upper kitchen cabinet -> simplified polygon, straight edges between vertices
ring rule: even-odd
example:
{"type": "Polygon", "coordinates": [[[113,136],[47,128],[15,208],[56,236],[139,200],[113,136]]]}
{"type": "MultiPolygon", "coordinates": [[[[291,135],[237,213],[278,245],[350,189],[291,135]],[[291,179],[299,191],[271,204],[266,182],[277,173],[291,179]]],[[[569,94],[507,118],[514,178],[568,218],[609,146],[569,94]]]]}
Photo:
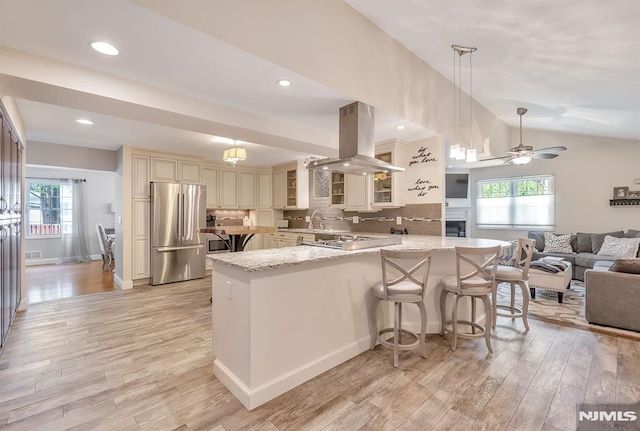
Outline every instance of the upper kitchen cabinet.
{"type": "Polygon", "coordinates": [[[238,170],[238,206],[242,209],[256,209],[256,172],[252,171],[238,170]]]}
{"type": "Polygon", "coordinates": [[[370,211],[374,210],[372,206],[372,175],[346,174],[344,178],[345,193],[344,198],[344,211],[370,211]]]}
{"type": "Polygon", "coordinates": [[[149,199],[150,188],[149,183],[150,183],[149,174],[150,159],[148,156],[132,155],[132,197],[135,199],[149,199]]]}
{"type": "Polygon", "coordinates": [[[227,209],[239,208],[238,201],[238,173],[236,169],[230,168],[219,168],[219,179],[220,183],[219,188],[219,207],[227,209]]]}
{"type": "Polygon", "coordinates": [[[257,172],[257,184],[256,207],[258,209],[271,209],[272,205],[272,172],[257,172]]]}
{"type": "Polygon", "coordinates": [[[178,178],[179,182],[185,183],[196,184],[200,184],[203,182],[202,177],[202,167],[200,163],[193,162],[179,161],[178,164],[178,178]]]}
{"type": "MultiPolygon", "coordinates": [[[[385,172],[377,172],[372,175],[373,187],[373,192],[372,207],[379,208],[399,207],[405,205],[406,197],[405,176],[404,172],[397,172],[392,174],[385,172]]],[[[404,143],[395,140],[376,145],[376,158],[382,160],[395,166],[407,167],[406,156],[406,147],[404,143]]]]}
{"type": "Polygon", "coordinates": [[[340,172],[331,172],[330,191],[330,206],[338,208],[345,208],[345,174],[340,172]]]}
{"type": "Polygon", "coordinates": [[[203,183],[206,187],[206,207],[209,209],[214,209],[219,207],[218,196],[218,189],[219,185],[218,176],[218,168],[207,167],[203,167],[202,172],[203,179],[203,183]]]}
{"type": "Polygon", "coordinates": [[[273,172],[273,207],[277,209],[308,209],[309,205],[309,175],[308,171],[302,162],[295,162],[287,164],[275,166],[273,172]]]}
{"type": "Polygon", "coordinates": [[[151,174],[150,181],[155,182],[177,182],[177,168],[178,162],[174,159],[151,157],[151,174]]]}

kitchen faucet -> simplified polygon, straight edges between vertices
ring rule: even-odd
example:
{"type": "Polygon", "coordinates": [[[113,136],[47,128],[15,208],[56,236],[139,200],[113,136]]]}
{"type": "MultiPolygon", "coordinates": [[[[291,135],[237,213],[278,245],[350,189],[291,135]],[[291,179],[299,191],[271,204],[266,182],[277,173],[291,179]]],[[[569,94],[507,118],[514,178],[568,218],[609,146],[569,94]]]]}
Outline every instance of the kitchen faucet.
{"type": "MultiPolygon", "coordinates": [[[[319,210],[314,210],[311,215],[308,228],[311,229],[313,229],[313,221],[316,214],[317,212],[318,214],[319,210]]],[[[320,219],[320,223],[319,228],[322,229],[324,228],[321,217],[320,219]]]]}

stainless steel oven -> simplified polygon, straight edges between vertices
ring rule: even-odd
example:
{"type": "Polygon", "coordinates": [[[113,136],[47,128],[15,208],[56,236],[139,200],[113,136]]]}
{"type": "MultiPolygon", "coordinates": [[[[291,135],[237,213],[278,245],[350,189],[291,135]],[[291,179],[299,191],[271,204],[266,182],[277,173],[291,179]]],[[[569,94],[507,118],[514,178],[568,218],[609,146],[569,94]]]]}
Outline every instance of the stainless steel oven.
{"type": "MultiPolygon", "coordinates": [[[[215,235],[207,235],[206,242],[206,250],[207,254],[217,253],[228,252],[230,251],[225,242],[219,237],[215,235]]],[[[227,241],[229,240],[228,236],[222,235],[223,238],[227,241]]]]}

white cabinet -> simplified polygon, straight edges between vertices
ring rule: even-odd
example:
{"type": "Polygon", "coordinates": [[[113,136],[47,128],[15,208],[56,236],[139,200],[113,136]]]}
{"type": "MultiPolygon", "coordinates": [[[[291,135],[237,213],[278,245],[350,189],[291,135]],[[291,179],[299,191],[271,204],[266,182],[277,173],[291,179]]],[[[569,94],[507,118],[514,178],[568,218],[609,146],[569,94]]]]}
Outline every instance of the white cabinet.
{"type": "Polygon", "coordinates": [[[315,241],[315,235],[313,234],[292,233],[286,232],[277,232],[269,235],[268,240],[269,240],[270,248],[281,248],[285,247],[296,246],[300,240],[300,242],[311,242],[315,241]]]}
{"type": "Polygon", "coordinates": [[[160,182],[177,182],[177,160],[153,157],[151,157],[151,181],[160,182]]]}
{"type": "Polygon", "coordinates": [[[250,171],[239,170],[237,174],[238,188],[238,206],[242,209],[256,209],[256,199],[255,195],[256,185],[256,172],[250,171]]]}
{"type": "Polygon", "coordinates": [[[202,169],[203,183],[206,187],[206,207],[209,209],[213,209],[218,208],[219,204],[218,199],[218,189],[219,185],[218,178],[218,168],[205,167],[202,169]]]}
{"type": "Polygon", "coordinates": [[[149,199],[150,188],[149,169],[150,158],[147,156],[132,155],[132,197],[135,199],[149,199]]]}
{"type": "Polygon", "coordinates": [[[256,209],[270,209],[272,206],[272,174],[269,172],[257,172],[257,184],[256,209]]]}
{"type": "Polygon", "coordinates": [[[345,174],[338,172],[331,172],[330,193],[330,206],[338,208],[345,208],[345,174]]]}
{"type": "Polygon", "coordinates": [[[150,249],[149,251],[150,241],[147,239],[137,239],[133,240],[132,261],[132,279],[136,279],[145,278],[150,276],[149,263],[150,249]]]}
{"type": "Polygon", "coordinates": [[[146,200],[134,200],[132,206],[132,235],[133,239],[150,239],[150,201],[146,200]]]}
{"type": "Polygon", "coordinates": [[[344,176],[345,190],[345,200],[344,211],[371,211],[372,185],[372,180],[371,175],[360,175],[348,174],[344,176]]]}
{"type": "Polygon", "coordinates": [[[309,209],[309,175],[308,171],[302,162],[296,162],[274,167],[273,182],[273,192],[274,208],[279,209],[309,209]]]}
{"type": "Polygon", "coordinates": [[[286,206],[286,171],[274,171],[272,176],[273,204],[273,209],[284,209],[286,206]]]}
{"type": "Polygon", "coordinates": [[[179,161],[178,164],[178,170],[179,174],[178,179],[180,182],[194,184],[202,184],[202,167],[200,163],[193,162],[179,161]]]}
{"type": "Polygon", "coordinates": [[[238,208],[238,190],[237,171],[234,169],[219,168],[219,175],[220,184],[219,193],[219,207],[227,209],[238,208]]]}
{"type": "MultiPolygon", "coordinates": [[[[378,208],[399,207],[405,205],[406,199],[405,172],[398,172],[391,174],[383,172],[377,172],[372,176],[373,188],[372,206],[378,208]]],[[[396,166],[407,167],[406,156],[406,147],[404,143],[396,141],[391,141],[376,145],[376,158],[396,166]]]]}

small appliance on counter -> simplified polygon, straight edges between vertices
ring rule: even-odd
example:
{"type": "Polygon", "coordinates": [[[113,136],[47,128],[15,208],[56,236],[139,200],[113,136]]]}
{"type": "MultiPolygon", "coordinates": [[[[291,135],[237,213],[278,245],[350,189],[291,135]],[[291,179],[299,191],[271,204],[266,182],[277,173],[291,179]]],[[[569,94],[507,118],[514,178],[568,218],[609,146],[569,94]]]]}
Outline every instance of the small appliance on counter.
{"type": "Polygon", "coordinates": [[[406,228],[402,229],[398,229],[391,227],[390,229],[390,233],[393,234],[408,234],[408,229],[406,228]]]}
{"type": "Polygon", "coordinates": [[[209,227],[215,227],[216,223],[216,216],[214,215],[208,215],[206,219],[206,226],[209,227]]]}
{"type": "Polygon", "coordinates": [[[289,220],[276,220],[275,225],[276,228],[288,228],[289,226],[289,220]]]}

